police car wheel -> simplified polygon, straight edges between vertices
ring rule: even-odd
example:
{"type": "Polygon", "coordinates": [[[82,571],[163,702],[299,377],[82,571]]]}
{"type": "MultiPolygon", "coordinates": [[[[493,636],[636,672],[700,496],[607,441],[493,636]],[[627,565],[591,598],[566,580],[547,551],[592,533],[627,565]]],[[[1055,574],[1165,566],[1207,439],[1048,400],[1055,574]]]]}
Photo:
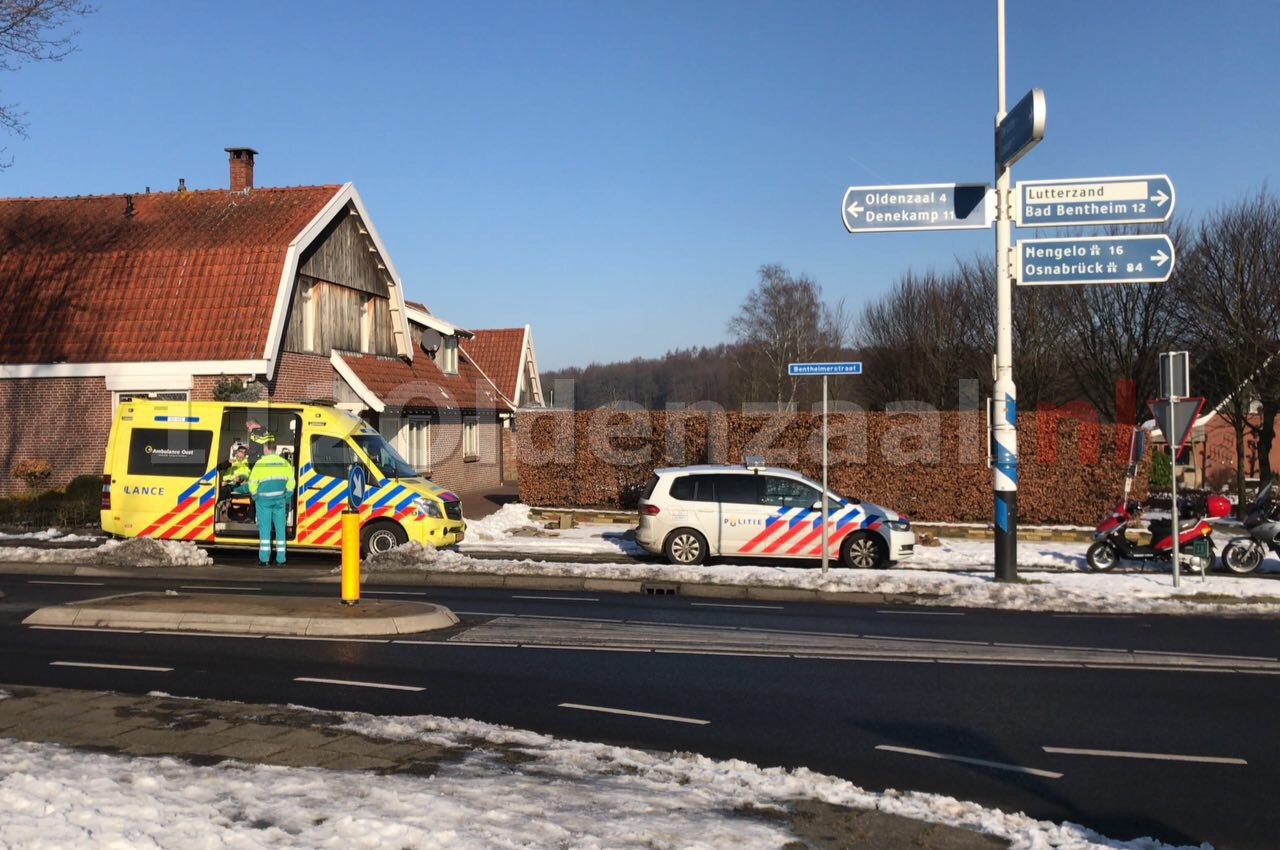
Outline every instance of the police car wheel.
{"type": "Polygon", "coordinates": [[[841,548],[841,561],[845,567],[853,569],[878,569],[888,565],[888,556],[887,547],[878,535],[865,532],[859,532],[848,536],[841,548]]]}
{"type": "Polygon", "coordinates": [[[705,537],[694,529],[682,528],[673,532],[668,536],[664,548],[664,553],[669,563],[684,566],[690,566],[702,564],[706,560],[708,549],[705,537]]]}
{"type": "Polygon", "coordinates": [[[403,529],[396,523],[382,522],[367,525],[362,531],[361,538],[361,550],[364,557],[389,551],[407,542],[408,538],[403,529]]]}

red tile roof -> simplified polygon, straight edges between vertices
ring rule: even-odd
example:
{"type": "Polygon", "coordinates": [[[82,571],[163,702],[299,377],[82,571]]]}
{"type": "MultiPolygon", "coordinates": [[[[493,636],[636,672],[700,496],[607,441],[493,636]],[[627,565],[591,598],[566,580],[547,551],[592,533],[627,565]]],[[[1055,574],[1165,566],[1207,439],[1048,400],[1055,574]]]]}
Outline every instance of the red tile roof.
{"type": "Polygon", "coordinates": [[[462,342],[462,349],[469,354],[503,394],[510,400],[515,400],[522,362],[525,328],[502,328],[494,329],[474,330],[474,338],[462,342]]]}
{"type": "Polygon", "coordinates": [[[132,216],[127,216],[124,195],[56,198],[0,199],[0,335],[0,363],[160,361],[262,359],[288,245],[337,193],[339,185],[256,189],[244,194],[220,190],[134,194],[132,216]]]}
{"type": "Polygon", "coordinates": [[[459,366],[457,375],[446,375],[429,356],[419,350],[410,364],[399,358],[361,354],[341,353],[341,357],[365,386],[385,404],[394,408],[421,408],[445,410],[506,410],[510,407],[464,353],[458,354],[459,366]]]}

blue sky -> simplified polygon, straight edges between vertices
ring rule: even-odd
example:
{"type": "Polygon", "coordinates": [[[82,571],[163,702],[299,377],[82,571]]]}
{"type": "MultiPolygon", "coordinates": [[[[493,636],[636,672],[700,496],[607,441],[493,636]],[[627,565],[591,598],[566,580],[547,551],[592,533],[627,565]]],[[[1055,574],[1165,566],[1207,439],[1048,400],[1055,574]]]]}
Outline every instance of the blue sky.
{"type": "MultiPolygon", "coordinates": [[[[0,174],[0,194],[12,196],[119,192],[227,185],[226,145],[258,148],[257,185],[355,182],[406,284],[407,293],[451,321],[474,328],[532,323],[542,369],[627,358],[724,340],[726,322],[768,262],[806,273],[855,307],[880,295],[906,268],[946,267],[954,256],[993,250],[990,232],[847,235],[839,221],[839,201],[847,185],[990,180],[995,88],[995,0],[879,0],[875,2],[466,2],[147,3],[101,1],[99,13],[81,23],[80,52],[59,64],[33,66],[0,78],[0,97],[27,111],[30,138],[6,140],[13,166],[0,174]]],[[[1180,217],[1194,216],[1275,180],[1280,160],[1280,111],[1275,106],[1280,50],[1280,4],[1175,0],[1007,0],[1009,105],[1034,85],[1046,89],[1046,139],[1014,168],[1015,180],[1168,173],[1175,183],[1180,217]]]]}

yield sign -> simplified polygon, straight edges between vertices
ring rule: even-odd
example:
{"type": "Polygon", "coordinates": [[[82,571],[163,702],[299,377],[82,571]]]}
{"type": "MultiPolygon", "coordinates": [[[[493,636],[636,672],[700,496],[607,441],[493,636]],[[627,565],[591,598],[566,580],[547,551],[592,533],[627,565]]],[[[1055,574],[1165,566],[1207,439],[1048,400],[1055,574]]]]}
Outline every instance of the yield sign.
{"type": "Polygon", "coordinates": [[[1148,402],[1158,425],[1167,442],[1174,451],[1174,456],[1180,453],[1190,435],[1193,426],[1205,401],[1204,397],[1193,397],[1172,402],[1168,399],[1159,399],[1148,402]]]}

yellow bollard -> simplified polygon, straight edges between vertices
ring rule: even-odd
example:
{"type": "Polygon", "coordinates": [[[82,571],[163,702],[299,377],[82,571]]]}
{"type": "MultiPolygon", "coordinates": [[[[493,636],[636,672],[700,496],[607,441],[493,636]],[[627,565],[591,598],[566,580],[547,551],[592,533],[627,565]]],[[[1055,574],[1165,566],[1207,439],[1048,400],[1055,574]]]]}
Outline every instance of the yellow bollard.
{"type": "Polygon", "coordinates": [[[347,510],[342,513],[341,542],[341,602],[346,605],[353,605],[359,603],[360,589],[360,517],[358,512],[347,510]]]}

